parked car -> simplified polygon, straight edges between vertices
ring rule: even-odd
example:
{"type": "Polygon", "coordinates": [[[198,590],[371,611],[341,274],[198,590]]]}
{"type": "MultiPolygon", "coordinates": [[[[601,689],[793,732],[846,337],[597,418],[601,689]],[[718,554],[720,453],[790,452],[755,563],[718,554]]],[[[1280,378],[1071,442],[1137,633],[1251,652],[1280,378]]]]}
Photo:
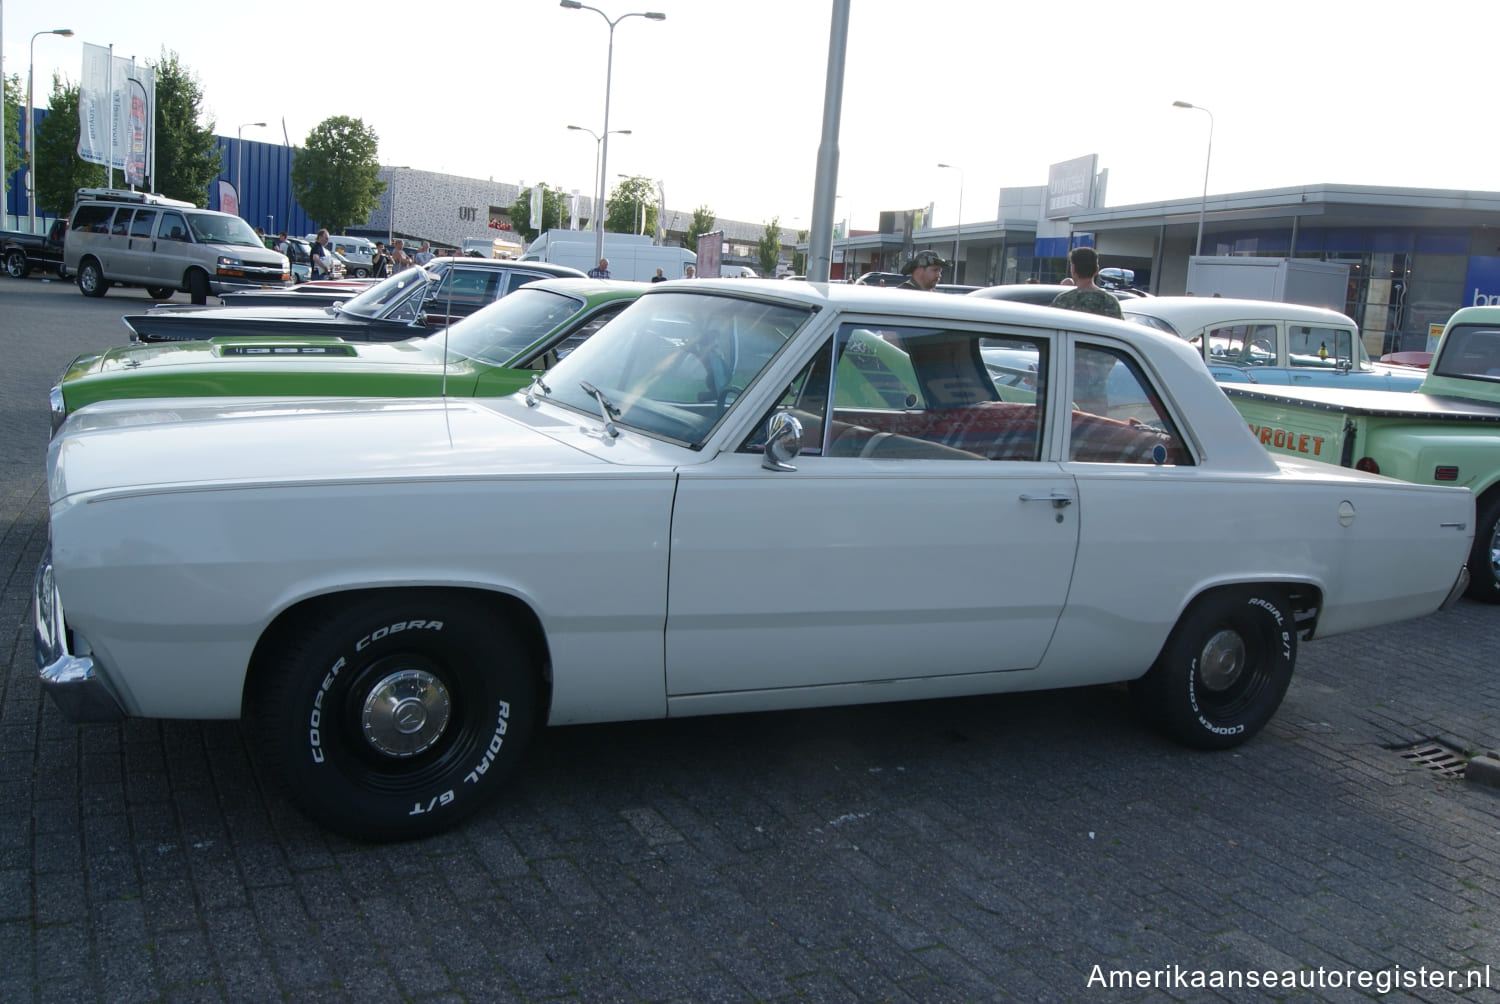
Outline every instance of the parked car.
{"type": "Polygon", "coordinates": [[[13,278],[24,278],[33,271],[39,270],[57,273],[60,278],[67,278],[67,273],[63,263],[64,239],[67,228],[67,219],[57,219],[52,222],[45,234],[35,234],[19,231],[0,231],[0,247],[5,273],[13,278]]]}
{"type": "Polygon", "coordinates": [[[1221,383],[1341,386],[1416,391],[1426,374],[1421,370],[1370,362],[1355,322],[1343,313],[1325,308],[1270,300],[1183,296],[1163,296],[1121,301],[1125,319],[1180,336],[1202,352],[1212,374],[1221,383]]]}
{"type": "Polygon", "coordinates": [[[379,280],[369,279],[346,279],[308,280],[287,288],[246,289],[224,294],[219,297],[220,304],[226,306],[327,306],[348,301],[376,284],[379,280]]]}
{"type": "Polygon", "coordinates": [[[325,335],[352,341],[398,341],[429,332],[433,328],[468,315],[531,281],[560,276],[583,277],[577,269],[544,263],[519,264],[491,259],[445,258],[405,270],[336,305],[326,307],[301,303],[294,294],[288,294],[287,306],[228,306],[197,309],[181,305],[163,307],[123,318],[133,341],[154,342],[230,337],[279,335],[298,337],[325,335]]]}
{"type": "Polygon", "coordinates": [[[531,283],[433,335],[392,343],[364,343],[322,338],[250,337],[121,346],[76,357],[49,393],[53,429],[70,413],[99,401],[135,398],[223,396],[372,396],[393,397],[502,395],[514,392],[581,343],[640,294],[645,285],[586,279],[549,279],[531,283]]]}
{"type": "Polygon", "coordinates": [[[497,794],[537,726],[958,696],[1127,681],[1145,720],[1188,746],[1221,750],[1253,737],[1278,708],[1303,641],[1431,613],[1462,589],[1474,511],[1468,490],[1412,485],[1267,453],[1189,347],[1177,338],[1085,313],[853,286],[709,279],[658,283],[522,393],[499,398],[102,401],[70,416],[48,445],[49,537],[35,582],[36,652],[42,687],[71,720],[245,717],[253,751],[301,809],[329,828],[367,840],[421,837],[458,822],[497,794]],[[1032,387],[1000,393],[979,350],[986,346],[1026,353],[1041,363],[1032,387]],[[1137,384],[1126,404],[1108,400],[1108,376],[1122,370],[1137,384]]]}
{"type": "Polygon", "coordinates": [[[1398,392],[1363,386],[1260,386],[1225,384],[1226,392],[1260,443],[1273,453],[1304,457],[1421,484],[1457,485],[1475,493],[1477,510],[1473,548],[1469,563],[1472,597],[1500,604],[1500,307],[1460,307],[1447,322],[1429,370],[1410,370],[1423,379],[1417,392],[1398,392]]]}
{"type": "MultiPolygon", "coordinates": [[[[973,297],[1050,306],[1058,295],[1077,288],[1066,284],[1011,283],[979,288],[967,294],[973,297]]],[[[1140,291],[1124,288],[1106,288],[1122,303],[1147,296],[1140,291]]]]}
{"type": "Polygon", "coordinates": [[[64,242],[64,267],[77,277],[78,288],[85,296],[102,297],[112,285],[143,286],[152,299],[167,299],[177,291],[187,292],[193,304],[206,304],[208,296],[243,287],[291,284],[292,278],[287,256],[266,248],[249,224],[236,215],[202,209],[188,203],[145,192],[87,188],[78,190],[64,242]]]}

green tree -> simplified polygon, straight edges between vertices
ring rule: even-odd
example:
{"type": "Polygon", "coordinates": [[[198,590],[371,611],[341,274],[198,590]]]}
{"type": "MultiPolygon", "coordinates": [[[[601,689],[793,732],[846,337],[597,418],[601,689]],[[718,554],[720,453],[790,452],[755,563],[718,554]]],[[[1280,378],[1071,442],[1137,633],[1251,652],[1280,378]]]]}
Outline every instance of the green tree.
{"type": "MultiPolygon", "coordinates": [[[[794,250],[791,268],[793,274],[800,275],[806,275],[806,262],[807,256],[805,252],[794,250]]],[[[807,230],[798,230],[796,239],[798,244],[807,243],[811,233],[807,230]]]]}
{"type": "Polygon", "coordinates": [[[635,176],[624,179],[614,190],[606,205],[606,232],[655,234],[658,215],[656,187],[647,177],[635,176]],[[644,228],[641,224],[640,215],[643,209],[645,213],[644,228]]]}
{"type": "Polygon", "coordinates": [[[0,106],[3,110],[3,127],[4,159],[4,176],[0,180],[0,216],[2,216],[6,205],[5,196],[9,191],[11,174],[21,166],[22,152],[19,138],[20,110],[24,95],[19,76],[14,74],[4,79],[3,96],[0,100],[0,106]]]}
{"type": "MultiPolygon", "coordinates": [[[[210,184],[221,172],[221,157],[216,143],[214,119],[208,119],[200,126],[203,92],[196,75],[182,65],[177,54],[164,48],[159,62],[150,64],[156,77],[155,146],[155,175],[149,179],[149,189],[162,195],[201,206],[207,205],[210,184]]],[[[76,139],[76,109],[74,119],[76,139]]]]}
{"type": "Polygon", "coordinates": [[[39,211],[61,216],[70,212],[76,190],[82,187],[101,187],[104,183],[104,167],[81,160],[77,153],[79,134],[79,86],[68,83],[55,74],[48,103],[49,113],[35,128],[36,195],[39,211]]]}
{"type": "Polygon", "coordinates": [[[703,235],[714,231],[716,219],[714,211],[705,204],[694,210],[692,222],[685,239],[685,246],[696,251],[698,238],[703,235]]]}
{"type": "Polygon", "coordinates": [[[534,226],[531,217],[532,186],[524,189],[510,208],[510,216],[513,230],[528,242],[533,240],[544,230],[565,227],[567,222],[567,196],[561,189],[542,183],[543,199],[543,212],[540,226],[534,226]]]}
{"type": "Polygon", "coordinates": [[[333,116],[318,124],[308,136],[305,148],[297,151],[290,173],[294,197],[313,219],[332,233],[339,234],[349,225],[367,220],[379,203],[380,196],[388,186],[378,178],[379,166],[377,157],[378,137],[362,120],[345,116],[333,116]]]}
{"type": "Polygon", "coordinates": [[[773,217],[772,221],[766,224],[762,237],[758,240],[758,262],[762,276],[769,277],[775,276],[779,261],[781,244],[780,239],[779,217],[773,217]]]}

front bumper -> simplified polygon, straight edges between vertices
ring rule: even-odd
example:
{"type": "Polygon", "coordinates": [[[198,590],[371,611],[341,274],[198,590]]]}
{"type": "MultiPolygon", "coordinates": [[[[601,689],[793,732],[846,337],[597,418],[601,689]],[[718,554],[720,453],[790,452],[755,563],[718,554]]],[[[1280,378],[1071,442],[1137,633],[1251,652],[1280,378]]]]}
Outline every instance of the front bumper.
{"type": "Polygon", "coordinates": [[[118,721],[126,717],[122,705],[90,656],[70,653],[60,598],[55,584],[49,544],[39,564],[34,582],[33,605],[34,647],[42,690],[50,695],[66,719],[73,723],[118,721]]]}

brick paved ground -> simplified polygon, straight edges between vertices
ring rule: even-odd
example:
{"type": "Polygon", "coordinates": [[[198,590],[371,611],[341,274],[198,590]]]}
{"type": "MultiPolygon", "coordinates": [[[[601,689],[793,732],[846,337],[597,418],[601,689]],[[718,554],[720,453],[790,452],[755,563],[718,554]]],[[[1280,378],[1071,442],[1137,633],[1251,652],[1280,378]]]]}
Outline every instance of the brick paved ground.
{"type": "MultiPolygon", "coordinates": [[[[1431,737],[1475,752],[1500,748],[1500,610],[1465,602],[1448,613],[1366,634],[1305,644],[1287,703],[1265,733],[1234,753],[1182,751],[1136,725],[1121,688],[545,731],[509,793],[463,828],[437,839],[392,847],[357,844],[316,830],[256,776],[237,725],[145,722],[74,728],[38,695],[30,646],[29,583],[45,535],[41,462],[47,384],[72,354],[121,341],[118,314],[144,303],[129,291],[88,302],[66,286],[1,279],[0,293],[0,792],[10,810],[0,815],[0,1001],[826,1001],[1365,999],[1377,991],[1329,986],[1328,973],[1481,967],[1499,987],[1500,792],[1441,777],[1389,749],[1431,737]],[[1324,971],[1324,987],[1282,990],[1089,989],[1094,969],[1324,971]]],[[[1381,1000],[1495,1000],[1500,992],[1410,988],[1381,1000]]]]}

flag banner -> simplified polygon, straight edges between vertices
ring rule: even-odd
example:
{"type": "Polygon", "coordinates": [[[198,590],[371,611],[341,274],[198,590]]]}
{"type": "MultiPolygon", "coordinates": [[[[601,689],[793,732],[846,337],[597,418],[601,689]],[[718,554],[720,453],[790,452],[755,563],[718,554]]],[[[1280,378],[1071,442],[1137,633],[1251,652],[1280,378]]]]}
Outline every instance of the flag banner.
{"type": "Polygon", "coordinates": [[[530,212],[531,227],[539,232],[544,229],[543,225],[544,211],[544,197],[545,191],[542,185],[538,184],[531,189],[530,212]]]}
{"type": "Polygon", "coordinates": [[[147,173],[146,153],[149,133],[147,112],[148,102],[144,86],[140,80],[132,78],[129,82],[129,99],[126,157],[124,168],[128,186],[137,187],[144,185],[147,173]]]}
{"type": "Polygon", "coordinates": [[[569,212],[570,220],[568,230],[578,230],[580,193],[576,189],[571,192],[569,199],[569,212]]]}
{"type": "Polygon", "coordinates": [[[226,180],[220,179],[218,183],[218,208],[220,212],[235,215],[239,214],[238,194],[233,184],[226,180]]]}
{"type": "Polygon", "coordinates": [[[150,67],[123,57],[114,56],[110,48],[83,42],[83,62],[79,90],[79,157],[88,162],[126,170],[132,155],[134,121],[138,115],[141,123],[141,151],[138,157],[143,178],[151,159],[152,123],[155,89],[154,72],[150,67]]]}

